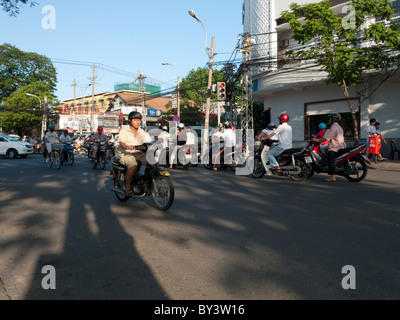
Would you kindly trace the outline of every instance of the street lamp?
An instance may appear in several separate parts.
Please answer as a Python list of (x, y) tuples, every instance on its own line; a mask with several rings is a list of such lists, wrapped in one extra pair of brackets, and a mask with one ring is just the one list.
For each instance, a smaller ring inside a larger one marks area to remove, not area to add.
[[(179, 91), (180, 91), (179, 81), (179, 77), (178, 75), (177, 82), (177, 114), (180, 118), (180, 95)], [(167, 62), (162, 62), (162, 65), (169, 65), (173, 68), (174, 74), (174, 80), (176, 77), (175, 67), (171, 64)]]
[(41, 133), (41, 137), (40, 137), (41, 139), (44, 135), (45, 129), (46, 124), (44, 120), (44, 110), (42, 110), (42, 100), (36, 95), (28, 93), (26, 93), (27, 96), (34, 97), (38, 99), (40, 104), (40, 109), (42, 113), (42, 118)]
[[(204, 161), (206, 156), (208, 155), (207, 146), (208, 148), (209, 117), (210, 111), (211, 97), (212, 75), (213, 70), (214, 50), (215, 39), (216, 38), (212, 37), (211, 50), (207, 46), (207, 33), (205, 28), (203, 24), (196, 14), (193, 10), (189, 10), (189, 15), (198, 21), (202, 25), (205, 32), (206, 38), (205, 49), (207, 54), (209, 58), (209, 73), (207, 93), (206, 107), (205, 118), (205, 130), (203, 139), (203, 143), (202, 160)], [(207, 51), (210, 50), (210, 53)]]

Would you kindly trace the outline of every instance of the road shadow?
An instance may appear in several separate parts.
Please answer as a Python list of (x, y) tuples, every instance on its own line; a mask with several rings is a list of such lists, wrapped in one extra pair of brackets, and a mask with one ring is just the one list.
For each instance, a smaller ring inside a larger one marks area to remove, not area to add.
[[(78, 161), (74, 167), (64, 166), (60, 170), (44, 168), (15, 170), (11, 175), (19, 177), (11, 182), (11, 176), (6, 183), (0, 183), (0, 191), (6, 191), (9, 195), (1, 199), (0, 221), (7, 222), (10, 212), (5, 210), (21, 210), (20, 218), (15, 216), (12, 224), (17, 225), (25, 231), (2, 242), (1, 249), (7, 252), (15, 265), (28, 264), (33, 268), (30, 282), (22, 299), (31, 300), (73, 300), (77, 299), (116, 300), (137, 299), (141, 300), (154, 299), (158, 300), (167, 298), (164, 292), (154, 277), (153, 273), (137, 252), (134, 238), (125, 231), (110, 208), (110, 198), (113, 196), (106, 187), (108, 171), (94, 170), (87, 162)], [(46, 274), (41, 272), (46, 265), (54, 266), (56, 273), (56, 290), (43, 290), (42, 281)], [(34, 257), (35, 261), (29, 261), (27, 256)], [(76, 169), (81, 165), (81, 170)]]

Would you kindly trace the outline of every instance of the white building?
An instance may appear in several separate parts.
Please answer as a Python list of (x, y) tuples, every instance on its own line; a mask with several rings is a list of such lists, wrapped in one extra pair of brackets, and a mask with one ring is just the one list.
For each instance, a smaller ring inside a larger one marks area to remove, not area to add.
[[(265, 110), (270, 114), (270, 119), (274, 122), (283, 111), (289, 114), (294, 136), (294, 142), (302, 143), (316, 132), (316, 126), (325, 119), (330, 112), (338, 112), (345, 118), (351, 117), (342, 88), (335, 85), (327, 86), (324, 81), (326, 74), (317, 66), (305, 61), (292, 64), (283, 58), (286, 50), (299, 48), (299, 44), (291, 38), (291, 32), (289, 24), (280, 19), (282, 10), (288, 10), (291, 3), (303, 4), (319, 2), (319, 0), (243, 0), (243, 31), (254, 37), (256, 42), (252, 51), (252, 60), (256, 66), (253, 70), (253, 99), (263, 102)], [(359, 117), (361, 139), (366, 139), (366, 128), (370, 118), (376, 118), (381, 124), (382, 133), (386, 140), (397, 140), (398, 145), (400, 141), (400, 74), (397, 74), (376, 91), (374, 95), (361, 106)], [(342, 14), (342, 9), (349, 1), (332, 0), (332, 6), (338, 14)], [(393, 4), (396, 12), (396, 16), (400, 16), (400, 0), (394, 0)], [(354, 91), (350, 95), (356, 102), (359, 98)], [(352, 132), (352, 128), (343, 128), (348, 131)], [(389, 142), (386, 148), (390, 150)], [(349, 125), (353, 125), (350, 120)]]

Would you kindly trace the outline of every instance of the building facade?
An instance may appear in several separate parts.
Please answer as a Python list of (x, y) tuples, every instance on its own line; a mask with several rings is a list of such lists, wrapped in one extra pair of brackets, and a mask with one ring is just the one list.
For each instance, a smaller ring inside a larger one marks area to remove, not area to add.
[[(294, 144), (301, 144), (315, 134), (318, 123), (325, 119), (330, 112), (339, 112), (346, 121), (345, 126), (346, 138), (350, 145), (352, 141), (352, 125), (350, 112), (342, 88), (335, 85), (327, 85), (325, 81), (327, 76), (319, 66), (307, 61), (298, 61), (294, 63), (285, 59), (285, 51), (290, 50), (298, 50), (303, 48), (291, 38), (290, 25), (281, 20), (281, 12), (289, 9), (289, 5), (294, 2), (300, 5), (319, 2), (319, 0), (243, 0), (243, 31), (254, 37), (255, 43), (253, 47), (251, 59), (254, 66), (252, 70), (253, 88), (253, 99), (263, 102), (265, 111), (270, 113), (270, 117), (273, 121), (283, 112), (288, 113), (293, 130)], [(367, 138), (366, 128), (371, 118), (376, 118), (381, 124), (382, 133), (386, 140), (396, 140), (400, 143), (400, 74), (398, 73), (377, 90), (375, 94), (362, 105), (358, 115), (360, 125), (359, 129), (361, 141)], [(344, 8), (350, 1), (332, 1), (332, 7), (338, 15), (345, 15), (346, 10)], [(400, 13), (400, 0), (394, 0), (393, 5), (398, 20)], [(357, 102), (360, 98), (354, 90), (349, 93), (353, 102)], [(387, 148), (391, 147), (383, 145), (383, 149)]]

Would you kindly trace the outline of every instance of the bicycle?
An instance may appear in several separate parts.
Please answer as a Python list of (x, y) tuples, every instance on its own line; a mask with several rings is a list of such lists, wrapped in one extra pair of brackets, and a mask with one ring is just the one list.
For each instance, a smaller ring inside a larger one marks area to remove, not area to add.
[(48, 168), (52, 168), (54, 162), (56, 167), (56, 168), (60, 169), (61, 167), (61, 146), (63, 146), (59, 143), (53, 143), (52, 146), (52, 151), (48, 157), (46, 156), (44, 159), (45, 163)]

